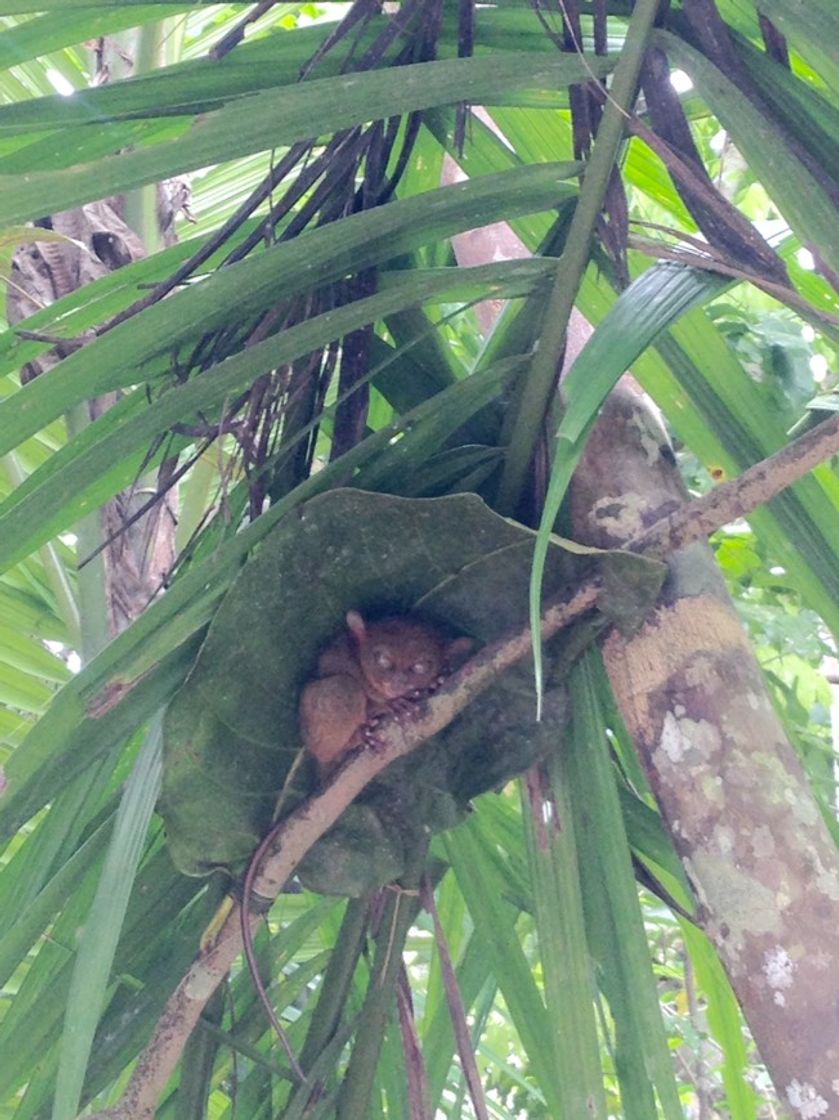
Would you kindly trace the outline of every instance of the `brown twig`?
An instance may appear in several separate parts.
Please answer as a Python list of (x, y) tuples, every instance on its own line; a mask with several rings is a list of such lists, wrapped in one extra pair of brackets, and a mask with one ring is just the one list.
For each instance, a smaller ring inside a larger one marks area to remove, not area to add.
[(42, 332), (13, 328), (14, 333), (22, 340), (43, 343), (48, 343), (52, 346), (62, 346), (68, 353), (78, 350), (92, 338), (92, 334), (88, 337), (84, 336), (69, 338)]
[(839, 453), (839, 414), (838, 412), (777, 452), (749, 468), (734, 480), (721, 484), (708, 493), (655, 522), (646, 532), (628, 544), (627, 548), (648, 556), (663, 559), (692, 541), (704, 538), (730, 522), (746, 515), (776, 496), (819, 464)]
[(218, 61), (233, 50), (243, 39), (247, 26), (260, 18), (270, 10), (276, 4), (278, 0), (260, 0), (248, 14), (216, 43), (208, 53), (208, 57), (214, 61)]
[(432, 918), (435, 943), (440, 963), (443, 985), (456, 1044), (473, 1109), (478, 1120), (489, 1120), (489, 1115), (471, 1039), (467, 1018), (448, 945), (435, 903), (433, 886), (428, 875), (424, 874), (421, 885), (421, 900), (424, 908)]
[(703, 246), (695, 251), (659, 240), (629, 236), (627, 246), (654, 258), (674, 261), (689, 267), (715, 272), (739, 281), (750, 283), (800, 314), (803, 318), (818, 321), (822, 326), (839, 327), (839, 316), (816, 308), (792, 287), (767, 280), (756, 274), (724, 260), (713, 246), (701, 243), (696, 239), (681, 235), (683, 241)]
[(274, 826), (265, 836), (252, 857), (242, 884), (242, 898), (238, 907), (240, 936), (250, 975), (265, 1013), (286, 1054), (293, 1074), (299, 1084), (306, 1083), (306, 1078), (286, 1033), (272, 1007), (263, 982), (253, 943), (250, 907), (254, 880), (265, 856), (275, 839), (278, 826)]
[[(253, 881), (253, 892), (268, 901), (275, 899), (308, 850), (327, 831), (365, 786), (393, 761), (411, 752), (429, 737), (443, 729), (504, 671), (532, 651), (529, 627), (484, 648), (448, 679), (443, 687), (418, 708), (418, 718), (409, 724), (390, 722), (381, 728), (381, 750), (357, 753), (335, 775), (325, 789), (299, 806), (272, 836)], [(628, 546), (634, 551), (661, 558), (754, 510), (832, 455), (839, 453), (839, 413), (731, 481), (660, 520)], [(166, 1004), (149, 1043), (137, 1063), (121, 1101), (113, 1108), (98, 1114), (98, 1120), (151, 1120), (159, 1097), (179, 1062), (183, 1048), (203, 1009), (242, 949), (240, 904), (235, 905), (211, 947), (198, 956)], [(542, 639), (550, 638), (597, 604), (602, 585), (596, 575), (574, 591), (549, 605), (542, 614)], [(261, 913), (247, 916), (252, 931), (262, 919)]]
[(411, 986), (404, 960), (400, 964), (398, 984), (396, 994), (398, 1018), (402, 1043), (409, 1120), (425, 1120), (429, 1115), (428, 1094), (428, 1078), (423, 1058), (413, 1005)]

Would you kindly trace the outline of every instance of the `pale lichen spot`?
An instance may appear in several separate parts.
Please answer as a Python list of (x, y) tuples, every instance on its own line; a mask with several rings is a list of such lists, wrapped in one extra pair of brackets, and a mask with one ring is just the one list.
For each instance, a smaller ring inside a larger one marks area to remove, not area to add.
[(762, 883), (747, 871), (737, 866), (728, 855), (719, 855), (715, 847), (707, 846), (695, 848), (692, 858), (697, 880), (704, 884), (709, 900), (709, 909), (716, 914), (724, 915), (728, 933), (727, 939), (729, 950), (733, 946), (738, 953), (752, 937), (768, 935), (779, 937), (783, 917), (777, 907), (774, 891)]
[(720, 736), (714, 725), (704, 720), (696, 721), (683, 716), (679, 717), (673, 712), (668, 712), (665, 716), (659, 743), (660, 748), (672, 763), (682, 762), (690, 748), (696, 748), (706, 757), (720, 748)]
[(640, 495), (635, 493), (623, 493), (618, 501), (612, 496), (605, 496), (594, 504), (590, 518), (595, 523), (615, 537), (630, 537), (642, 527), (642, 516), (645, 509), (645, 503)]
[(769, 987), (777, 992), (788, 989), (792, 986), (794, 973), (797, 966), (784, 946), (777, 945), (764, 953), (763, 972)]
[(839, 1078), (833, 1080), (831, 1087), (835, 1095), (839, 1096)]
[(783, 1008), (786, 1004), (786, 999), (784, 994), (780, 991), (776, 991), (773, 996), (773, 1000), (776, 1005)]
[(671, 762), (676, 763), (681, 761), (690, 746), (690, 740), (686, 738), (681, 729), (680, 722), (672, 712), (668, 712), (665, 717), (660, 738), (660, 748)]
[(641, 447), (645, 455), (649, 465), (654, 465), (658, 462), (662, 452), (661, 442), (643, 423), (638, 425), (638, 429)]
[(820, 818), (819, 810), (815, 799), (805, 793), (803, 789), (797, 785), (788, 785), (784, 792), (784, 799), (800, 823), (809, 826), (815, 825)]
[(787, 1087), (786, 1093), (789, 1104), (802, 1120), (816, 1120), (828, 1110), (828, 1104), (811, 1084), (794, 1079)]
[(713, 834), (713, 840), (720, 854), (724, 855), (728, 855), (734, 850), (735, 842), (733, 831), (730, 827), (720, 825), (715, 828)]
[(682, 724), (689, 724), (690, 728), (688, 732), (693, 743), (707, 759), (711, 754), (720, 750), (722, 743), (719, 731), (713, 724), (705, 720), (696, 721), (682, 720)]
[(690, 688), (699, 688), (711, 693), (715, 692), (720, 686), (720, 673), (717, 658), (711, 655), (699, 654), (693, 658), (684, 671), (684, 684)]
[(663, 447), (668, 443), (658, 407), (654, 403), (651, 410), (646, 404), (643, 409), (633, 403), (629, 424), (634, 432), (649, 464), (654, 465), (659, 462)]
[(756, 711), (761, 709), (762, 705), (762, 698), (758, 693), (749, 692), (745, 695), (745, 699), (750, 708)]
[(789, 888), (789, 884), (785, 883), (777, 889), (775, 897), (778, 910), (781, 912), (785, 911), (792, 903), (793, 899)]
[(757, 859), (763, 859), (771, 857), (775, 851), (775, 842), (771, 831), (767, 825), (760, 825), (754, 831), (751, 837), (751, 842), (753, 853)]
[(721, 779), (719, 775), (711, 774), (706, 772), (702, 775), (701, 784), (702, 795), (709, 806), (721, 807), (725, 801), (725, 790)]
[(815, 881), (818, 891), (829, 898), (833, 901), (839, 900), (839, 878), (834, 870), (823, 870), (817, 876)]

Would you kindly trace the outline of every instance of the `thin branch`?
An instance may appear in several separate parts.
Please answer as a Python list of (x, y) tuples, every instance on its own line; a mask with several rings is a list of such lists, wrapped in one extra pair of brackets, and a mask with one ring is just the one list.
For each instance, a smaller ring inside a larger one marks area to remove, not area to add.
[(424, 874), (421, 886), (421, 900), (424, 908), (432, 918), (435, 943), (439, 958), (444, 990), (461, 1064), (467, 1085), (473, 1109), (478, 1120), (489, 1120), (489, 1115), (468, 1026), (467, 1018), (448, 945), (435, 902), (433, 887), (427, 874)]
[(721, 484), (708, 493), (655, 522), (646, 532), (629, 543), (627, 548), (651, 557), (663, 559), (691, 542), (708, 536), (730, 522), (745, 516), (777, 495), (821, 463), (839, 453), (839, 414), (838, 412), (777, 452), (749, 468), (734, 480)]
[(208, 57), (216, 62), (229, 53), (243, 40), (247, 26), (260, 18), (270, 10), (279, 0), (260, 0), (251, 11), (210, 49)]
[(803, 318), (814, 320), (827, 327), (839, 327), (839, 316), (817, 309), (790, 286), (765, 279), (759, 275), (724, 260), (717, 250), (709, 244), (702, 244), (696, 239), (681, 234), (682, 240), (703, 247), (696, 251), (684, 249), (661, 240), (641, 238), (633, 236), (628, 237), (628, 246), (653, 258), (670, 260), (690, 267), (718, 273), (739, 281), (750, 283), (800, 314)]
[(424, 1064), (411, 995), (411, 985), (403, 959), (399, 971), (397, 994), (397, 1006), (405, 1069), (406, 1093), (410, 1120), (427, 1120), (429, 1115), (428, 1104), (428, 1078)]
[[(263, 858), (271, 845), (275, 835), (275, 829), (271, 829), (263, 839), (253, 855), (244, 879), (241, 892), (242, 897), (238, 906), (239, 928), (242, 946), (250, 975), (265, 1013), (287, 1056), (292, 1073), (299, 1084), (306, 1083), (306, 1077), (299, 1063), (286, 1033), (273, 1009), (263, 982), (252, 939), (251, 912), (252, 882), (262, 863)], [(291, 774), (298, 768), (293, 765)]]

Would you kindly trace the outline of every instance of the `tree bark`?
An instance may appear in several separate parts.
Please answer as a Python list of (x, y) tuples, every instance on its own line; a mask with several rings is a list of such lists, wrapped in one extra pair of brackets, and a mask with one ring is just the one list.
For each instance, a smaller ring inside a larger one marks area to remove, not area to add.
[[(798, 761), (774, 711), (759, 668), (707, 545), (693, 544), (672, 555), (662, 598), (651, 619), (629, 640), (612, 631), (603, 645), (604, 660), (620, 710), (637, 746), (660, 808), (700, 901), (700, 923), (715, 944), (778, 1092), (799, 1120), (839, 1118), (839, 858)], [(575, 538), (598, 547), (618, 548), (686, 498), (667, 439), (647, 400), (626, 378), (607, 402), (570, 490)]]
[[(119, 214), (120, 199), (92, 202), (76, 209), (57, 213), (48, 219), (49, 229), (67, 240), (34, 242), (19, 249), (15, 255), (7, 301), (7, 318), (12, 325), (64, 296), (145, 255), (144, 245)], [(131, 517), (150, 495), (138, 485), (115, 496), (103, 506), (99, 516), (103, 551), (104, 604), (109, 637), (114, 637), (138, 617), (159, 591), (174, 562), (175, 499), (172, 494), (162, 497), (153, 508), (134, 522)], [(69, 351), (68, 345), (58, 341), (54, 348), (26, 365), (20, 374), (24, 384), (58, 363)], [(114, 393), (90, 401), (87, 411), (92, 422), (106, 412), (118, 399)], [(158, 209), (162, 219), (169, 211), (162, 206)]]

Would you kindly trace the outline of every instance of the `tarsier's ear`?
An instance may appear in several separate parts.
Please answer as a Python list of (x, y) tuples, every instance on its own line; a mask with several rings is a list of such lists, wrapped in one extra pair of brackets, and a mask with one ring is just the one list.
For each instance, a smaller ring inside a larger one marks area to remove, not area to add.
[(449, 666), (455, 668), (459, 666), (469, 655), (472, 651), (475, 643), (472, 638), (466, 637), (459, 637), (448, 643), (446, 650), (446, 661)]
[(347, 627), (351, 634), (359, 643), (363, 642), (366, 636), (366, 626), (362, 615), (356, 610), (347, 611), (346, 620)]

